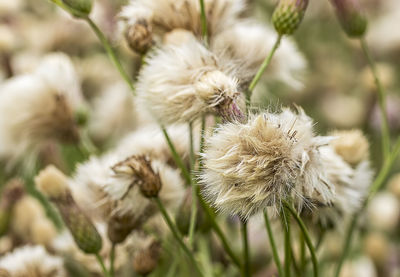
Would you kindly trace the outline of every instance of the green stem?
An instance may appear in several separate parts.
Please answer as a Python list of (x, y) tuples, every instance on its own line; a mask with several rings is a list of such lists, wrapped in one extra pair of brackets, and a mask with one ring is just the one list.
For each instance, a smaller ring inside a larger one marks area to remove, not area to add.
[(385, 182), (397, 157), (400, 153), (400, 137), (396, 142), (393, 150), (390, 155), (385, 161), (379, 173), (371, 187), (370, 192), (368, 198), (364, 202), (360, 210), (353, 215), (352, 220), (346, 231), (345, 235), (345, 239), (341, 256), (337, 265), (334, 277), (335, 276), (337, 277), (340, 275), (341, 269), (345, 260), (350, 252), (352, 239), (356, 225), (357, 225), (357, 221), (362, 212), (368, 204), (370, 199), (381, 189)]
[(189, 140), (190, 146), (189, 144), (190, 150), (190, 169), (193, 170), (194, 168), (196, 159), (194, 151), (194, 143), (193, 126), (193, 122), (190, 122), (189, 125)]
[(277, 268), (279, 276), (284, 276), (283, 273), (281, 262), (279, 257), (278, 252), (273, 234), (271, 227), (270, 221), (268, 215), (266, 208), (264, 211), (264, 218), (267, 231), (270, 244), (273, 256), (273, 258)]
[(386, 108), (386, 93), (384, 88), (378, 76), (378, 73), (376, 68), (375, 63), (370, 53), (368, 46), (364, 37), (359, 40), (360, 41), (362, 49), (365, 55), (369, 66), (374, 78), (374, 80), (378, 90), (378, 100), (382, 119), (381, 122), (382, 142), (382, 146), (384, 160), (388, 157), (390, 150), (390, 133)]
[(115, 263), (115, 257), (116, 245), (117, 244), (113, 243), (111, 248), (110, 259), (110, 276), (113, 277), (114, 277), (115, 271), (114, 273), (115, 269), (114, 265)]
[(243, 220), (241, 223), (242, 236), (243, 244), (243, 255), (244, 261), (243, 276), (248, 277), (252, 276), (251, 275), (250, 266), (249, 249), (248, 234), (247, 225), (247, 221)]
[(297, 213), (290, 204), (285, 202), (285, 207), (292, 215), (298, 224), (304, 236), (305, 241), (308, 248), (310, 252), (314, 271), (314, 276), (317, 277), (319, 276), (318, 262), (317, 259), (315, 249), (312, 242), (311, 238), (304, 223)]
[(188, 185), (192, 183), (192, 182), (190, 174), (183, 161), (180, 156), (177, 152), (175, 147), (165, 127), (163, 126), (161, 126), (162, 131), (165, 138), (167, 142), (171, 152), (173, 158), (176, 164), (181, 170), (183, 176)]
[[(205, 115), (203, 115), (201, 119), (201, 123), (200, 140), (200, 154), (204, 153), (205, 139), (205, 134), (206, 122)], [(200, 172), (203, 168), (203, 164), (202, 159), (200, 156), (199, 165), (199, 170)]]
[(259, 69), (255, 76), (251, 82), (248, 89), (247, 94), (247, 98), (250, 99), (252, 92), (253, 91), (264, 72), (269, 65), (276, 51), (279, 47), (282, 37), (282, 35), (279, 35), (272, 49), (269, 54), (265, 59)]
[(303, 275), (305, 272), (307, 263), (305, 249), (305, 241), (304, 236), (300, 230), (299, 234), (300, 250), (300, 271)]
[(189, 246), (192, 247), (193, 245), (194, 236), (196, 223), (198, 209), (197, 200), (197, 193), (196, 184), (192, 184), (192, 198), (191, 213), (189, 229)]
[(200, 276), (204, 276), (203, 275), (192, 253), (183, 241), (182, 236), (179, 232), (172, 220), (168, 214), (164, 206), (158, 197), (155, 197), (154, 200), (156, 203), (164, 219), (178, 243), (181, 247), (192, 263), (195, 268), (198, 272)]
[(291, 253), (291, 238), (290, 240), (291, 235), (290, 216), (285, 207), (282, 208), (282, 213), (281, 217), (282, 221), (282, 226), (284, 230), (284, 254), (285, 258), (284, 267), (284, 275), (282, 276), (289, 277), (291, 276), (291, 258), (292, 260)]
[(109, 57), (112, 61), (129, 87), (132, 91), (135, 96), (135, 89), (131, 80), (129, 76), (126, 71), (125, 71), (116, 54), (110, 43), (106, 37), (96, 24), (92, 21), (90, 17), (86, 16), (87, 17), (82, 17), (90, 26), (95, 33), (98, 38), (101, 42), (107, 53)]
[(199, 0), (201, 15), (201, 19), (202, 35), (205, 42), (206, 43), (208, 43), (208, 30), (206, 14), (204, 0)]
[(107, 270), (105, 266), (104, 262), (101, 256), (97, 253), (98, 254), (95, 254), (97, 260), (102, 269), (103, 273), (105, 277), (111, 277), (111, 276)]
[(214, 212), (204, 200), (200, 194), (199, 190), (198, 189), (197, 193), (200, 204), (205, 212), (210, 222), (212, 227), (219, 238), (226, 252), (231, 259), (235, 264), (237, 266), (241, 269), (241, 263), (239, 259), (236, 256), (230, 246), (227, 239), (226, 238), (220, 227), (216, 221), (215, 215)]

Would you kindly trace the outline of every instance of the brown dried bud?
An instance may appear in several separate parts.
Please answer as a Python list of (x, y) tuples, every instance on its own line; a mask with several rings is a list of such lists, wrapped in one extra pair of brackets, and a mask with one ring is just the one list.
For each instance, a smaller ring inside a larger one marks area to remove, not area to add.
[(147, 248), (139, 250), (135, 255), (133, 261), (133, 266), (136, 273), (142, 275), (146, 275), (151, 273), (156, 267), (157, 266), (161, 251), (161, 246), (160, 242), (156, 241), (153, 241)]
[(141, 191), (144, 196), (149, 198), (153, 197), (157, 197), (159, 192), (161, 188), (161, 180), (159, 174), (155, 173), (151, 165), (151, 161), (143, 155), (134, 155), (112, 167), (113, 171), (117, 174), (124, 174), (132, 176), (134, 183), (139, 185)]
[(1, 195), (0, 204), (0, 236), (3, 236), (8, 230), (10, 224), (11, 216), (12, 209), (14, 205), (24, 194), (24, 186), (22, 180), (18, 179), (13, 179), (7, 183)]
[(116, 214), (109, 219), (108, 224), (108, 236), (110, 240), (113, 244), (117, 244), (123, 242), (126, 238), (132, 231), (133, 230), (141, 226), (143, 222), (147, 219), (147, 216), (140, 217), (138, 218), (134, 218), (130, 215), (124, 215), (120, 216)]
[(147, 20), (143, 19), (135, 22), (134, 24), (127, 27), (125, 34), (126, 39), (131, 49), (136, 52), (142, 55), (146, 53), (150, 49), (153, 44), (152, 27)]
[(367, 20), (363, 13), (361, 5), (359, 0), (331, 0), (332, 5), (335, 7), (337, 16), (343, 29), (349, 37), (360, 37), (364, 35), (366, 31), (367, 27)]

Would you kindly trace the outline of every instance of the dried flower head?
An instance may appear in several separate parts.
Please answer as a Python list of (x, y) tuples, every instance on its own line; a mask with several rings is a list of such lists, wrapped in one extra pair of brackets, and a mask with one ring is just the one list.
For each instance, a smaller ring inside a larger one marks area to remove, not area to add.
[[(167, 0), (132, 0), (128, 5), (124, 6), (120, 14), (121, 21), (128, 26), (132, 26), (138, 22), (145, 21), (153, 27), (155, 34), (162, 34), (179, 28), (189, 30), (195, 35), (200, 38), (202, 33), (200, 14), (200, 6), (198, 0), (179, 0), (175, 1)], [(209, 34), (212, 36), (233, 24), (240, 14), (244, 11), (245, 1), (241, 0), (206, 0), (205, 4), (207, 23)]]
[(96, 254), (101, 250), (102, 244), (102, 240), (97, 230), (91, 221), (76, 204), (71, 194), (68, 184), (68, 180), (66, 176), (56, 168), (53, 166), (48, 166), (35, 177), (35, 182), (39, 190), (49, 198), (57, 207), (60, 212), (65, 224), (70, 231), (80, 249), (84, 252), (90, 254)]
[[(242, 20), (220, 33), (212, 40), (211, 45), (212, 50), (222, 59), (226, 59), (228, 63), (235, 63), (237, 68), (237, 74), (240, 80), (242, 86), (246, 88), (271, 50), (276, 40), (276, 32), (268, 26), (254, 21), (246, 20)], [(288, 38), (281, 42), (280, 46), (266, 72), (266, 77), (278, 80), (297, 90), (303, 88), (303, 78), (306, 74), (307, 63), (304, 57), (299, 51), (294, 41)]]
[(354, 166), (358, 165), (362, 161), (368, 159), (369, 153), (369, 144), (367, 139), (364, 135), (361, 130), (354, 129), (356, 130), (344, 131), (336, 131), (331, 134), (335, 139), (331, 143), (336, 153), (340, 155), (343, 159), (347, 163)]
[(238, 79), (226, 70), (226, 66), (220, 64), (216, 56), (209, 51), (199, 42), (193, 38), (188, 42), (180, 46), (168, 45), (162, 47), (147, 57), (146, 64), (139, 75), (137, 87), (138, 99), (148, 108), (156, 118), (166, 124), (180, 122), (192, 121), (202, 114), (212, 112), (220, 115), (226, 120), (243, 117), (244, 95), (239, 92)]
[(26, 246), (24, 247), (15, 249), (14, 251), (4, 256), (0, 260), (0, 268), (5, 271), (6, 271), (13, 277), (55, 277), (53, 276), (62, 277), (66, 277), (67, 275), (64, 269), (63, 262), (62, 258), (55, 256), (51, 255), (47, 252), (43, 246)]
[(161, 244), (160, 242), (153, 239), (153, 240), (149, 241), (148, 245), (145, 247), (135, 252), (133, 259), (133, 267), (136, 273), (143, 275), (147, 275), (149, 274), (157, 267), (161, 252)]
[(303, 18), (309, 2), (309, 0), (279, 0), (279, 3), (274, 12), (272, 16), (272, 21), (277, 32), (281, 35), (289, 35), (296, 31), (300, 24)]
[(313, 122), (300, 108), (297, 114), (286, 108), (279, 114), (264, 113), (252, 116), (246, 124), (231, 123), (220, 126), (212, 137), (208, 140), (205, 152), (203, 156), (204, 164), (204, 171), (200, 176), (201, 182), (204, 186), (203, 193), (210, 203), (219, 210), (247, 218), (258, 211), (269, 206), (280, 208), (282, 200), (292, 198), (298, 208), (309, 204), (306, 198), (317, 197), (323, 202), (327, 204), (332, 200), (334, 189), (331, 183), (329, 183), (320, 164), (319, 147), (327, 143), (327, 138), (313, 136)]
[(335, 7), (337, 16), (342, 27), (349, 37), (360, 37), (364, 35), (366, 31), (367, 27), (367, 20), (363, 13), (361, 4), (359, 0), (331, 0), (332, 5)]

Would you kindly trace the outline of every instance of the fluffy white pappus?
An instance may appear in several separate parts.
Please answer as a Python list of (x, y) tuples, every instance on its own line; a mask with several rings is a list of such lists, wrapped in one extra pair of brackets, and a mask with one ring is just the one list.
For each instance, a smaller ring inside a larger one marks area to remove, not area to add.
[(232, 117), (238, 117), (242, 116), (241, 110), (244, 106), (244, 95), (239, 90), (239, 80), (219, 62), (218, 58), (193, 37), (187, 43), (180, 45), (165, 45), (148, 56), (146, 63), (139, 76), (137, 85), (138, 101), (147, 107), (152, 114), (161, 122), (167, 124), (171, 123), (192, 121), (202, 114), (211, 112), (220, 114), (228, 120)]
[[(157, 33), (161, 34), (179, 28), (188, 30), (200, 38), (202, 31), (200, 13), (200, 6), (198, 0), (132, 0), (129, 4), (123, 8), (120, 14), (121, 19), (129, 25), (140, 20), (146, 20), (150, 22)], [(238, 19), (240, 14), (245, 10), (245, 0), (205, 0), (205, 8), (209, 35), (213, 36), (217, 33), (230, 26)]]
[[(75, 199), (80, 206), (99, 219), (107, 220), (114, 215), (123, 216), (127, 215), (132, 216), (133, 220), (144, 220), (155, 213), (155, 208), (150, 200), (145, 197), (141, 194), (138, 182), (141, 182), (138, 178), (127, 173), (125, 174), (115, 168), (126, 159), (114, 153), (110, 153), (99, 158), (93, 157), (88, 161), (78, 166), (77, 171), (70, 184)], [(159, 174), (162, 185), (159, 195), (160, 199), (165, 203), (168, 208), (176, 209), (183, 198), (184, 190), (184, 185), (179, 171), (162, 162), (157, 160), (152, 160), (151, 165), (154, 171)]]
[(371, 169), (370, 162), (366, 159), (362, 161), (355, 167), (353, 167), (344, 160), (335, 150), (331, 145), (320, 147), (320, 155), (323, 168), (330, 183), (334, 184), (335, 190), (335, 195), (330, 206), (322, 205), (311, 215), (325, 224), (332, 224), (335, 226), (343, 226), (343, 218), (347, 218), (350, 216), (360, 208), (368, 193), (368, 190), (372, 182), (373, 174), (373, 170)]
[(0, 269), (6, 270), (11, 276), (16, 277), (34, 277), (38, 276), (43, 277), (55, 277), (53, 276), (62, 277), (67, 276), (64, 267), (63, 258), (51, 255), (47, 252), (43, 246), (24, 246), (16, 249), (12, 252), (4, 256), (0, 260)]
[[(239, 69), (238, 75), (244, 84), (249, 83), (256, 73), (261, 65), (272, 49), (277, 37), (276, 31), (267, 25), (248, 20), (243, 20), (238, 22), (230, 28), (217, 35), (211, 42), (211, 48), (222, 57), (227, 60), (234, 61), (237, 65)], [(307, 69), (307, 62), (304, 56), (299, 50), (296, 44), (292, 39), (285, 37), (281, 42), (279, 47), (271, 63), (266, 72), (270, 78), (281, 81), (294, 89), (299, 90), (303, 88), (303, 84)]]
[(89, 131), (94, 140), (101, 142), (109, 141), (113, 142), (129, 132), (134, 130), (137, 124), (137, 114), (135, 108), (135, 104), (129, 88), (123, 83), (116, 83), (110, 85), (97, 97), (93, 100), (93, 109), (89, 121)]
[(13, 165), (23, 156), (26, 157), (37, 152), (42, 145), (50, 139), (54, 139), (64, 141), (76, 141), (78, 138), (78, 131), (75, 122), (72, 108), (65, 95), (59, 92), (48, 84), (47, 82), (37, 75), (25, 75), (13, 78), (7, 81), (0, 86), (0, 139), (2, 142), (0, 145), (0, 159), (7, 159), (8, 164)]
[(251, 116), (247, 124), (233, 123), (222, 125), (216, 130), (215, 134), (208, 139), (203, 157), (204, 170), (199, 176), (203, 189), (203, 194), (210, 203), (220, 211), (238, 215), (245, 219), (270, 205), (279, 211), (283, 200), (292, 200), (299, 210), (304, 206), (310, 206), (309, 198), (316, 197), (323, 203), (328, 204), (332, 201), (334, 193), (334, 187), (327, 179), (322, 167), (318, 147), (327, 144), (330, 138), (314, 136), (312, 120), (299, 108), (297, 113), (285, 108), (280, 114), (265, 113)]

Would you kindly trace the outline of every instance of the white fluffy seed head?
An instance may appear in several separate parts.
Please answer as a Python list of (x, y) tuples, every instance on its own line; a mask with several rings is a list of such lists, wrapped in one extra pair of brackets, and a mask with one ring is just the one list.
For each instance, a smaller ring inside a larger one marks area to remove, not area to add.
[(279, 209), (282, 201), (292, 198), (298, 208), (309, 204), (307, 198), (317, 197), (322, 203), (329, 204), (333, 197), (334, 189), (326, 178), (320, 164), (318, 148), (327, 143), (327, 139), (313, 136), (313, 122), (300, 108), (297, 114), (285, 108), (280, 114), (265, 113), (251, 116), (247, 124), (231, 123), (220, 126), (214, 135), (209, 138), (203, 158), (204, 164), (204, 170), (200, 176), (200, 180), (203, 185), (203, 193), (210, 203), (221, 211), (239, 215), (243, 218), (247, 218), (258, 211), (268, 206), (272, 206)]
[(355, 130), (343, 131), (334, 131), (331, 135), (335, 138), (331, 143), (334, 148), (336, 153), (342, 157), (344, 161), (354, 166), (358, 165), (362, 161), (368, 159), (369, 155), (369, 145), (368, 141), (364, 135), (361, 130), (353, 129)]
[(59, 198), (65, 196), (69, 191), (68, 184), (68, 180), (66, 176), (59, 170), (53, 165), (49, 165), (38, 174), (35, 178), (35, 182), (38, 189), (45, 195), (50, 198)]
[(16, 277), (38, 276), (45, 277), (51, 277), (55, 276), (60, 277), (66, 277), (67, 275), (64, 269), (63, 259), (59, 257), (51, 255), (47, 252), (43, 246), (23, 246), (25, 247), (18, 248), (4, 256), (0, 260), (0, 269), (6, 270), (11, 276)]
[(239, 92), (238, 81), (231, 73), (226, 70), (226, 66), (219, 64), (217, 57), (208, 50), (199, 42), (193, 38), (185, 44), (179, 45), (167, 45), (159, 49), (147, 58), (147, 63), (140, 73), (137, 86), (138, 100), (145, 105), (158, 120), (166, 124), (180, 122), (191, 121), (198, 117), (202, 114), (211, 112), (220, 114), (225, 117), (224, 113), (221, 114), (221, 110), (226, 111), (229, 116), (235, 117), (244, 106), (244, 98), (243, 94)]
[[(217, 35), (211, 42), (211, 49), (223, 59), (234, 62), (239, 69), (238, 75), (244, 84), (249, 83), (256, 73), (264, 60), (270, 52), (276, 40), (277, 35), (275, 31), (268, 26), (254, 21), (246, 20), (242, 20)], [(306, 74), (307, 63), (304, 57), (299, 51), (295, 42), (286, 37), (280, 44), (280, 46), (267, 70), (268, 78), (278, 80), (295, 89), (302, 89), (304, 78)]]

